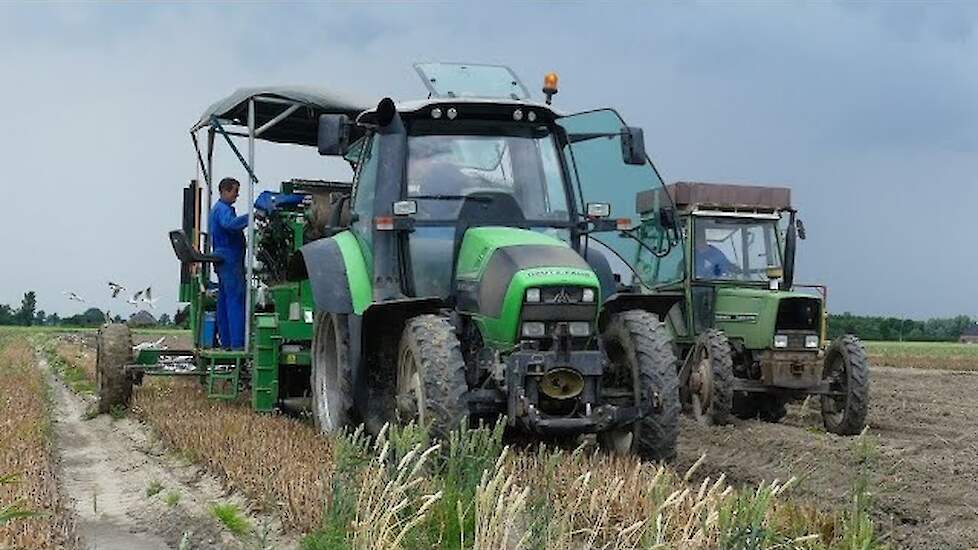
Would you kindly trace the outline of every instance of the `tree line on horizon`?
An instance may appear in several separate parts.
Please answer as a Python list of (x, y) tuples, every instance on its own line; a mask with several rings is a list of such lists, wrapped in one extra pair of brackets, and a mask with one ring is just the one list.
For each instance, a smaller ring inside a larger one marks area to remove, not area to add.
[[(975, 329), (976, 321), (968, 315), (920, 320), (892, 317), (856, 315), (846, 312), (841, 314), (830, 314), (828, 321), (828, 338), (833, 339), (843, 334), (853, 334), (864, 340), (887, 341), (957, 341), (961, 335)], [(91, 307), (81, 313), (61, 318), (58, 313), (49, 313), (37, 309), (37, 297), (35, 291), (28, 291), (24, 295), (19, 308), (0, 303), (0, 325), (33, 326), (63, 326), (92, 327), (99, 326), (105, 322), (105, 314), (99, 308)], [(170, 316), (164, 312), (156, 321), (159, 326), (174, 326)], [(112, 317), (113, 322), (126, 322), (121, 316), (117, 314)]]
[[(58, 313), (47, 313), (43, 310), (37, 310), (37, 294), (33, 291), (29, 291), (24, 294), (19, 307), (4, 304), (0, 304), (0, 326), (59, 326), (82, 327), (93, 327), (102, 325), (105, 321), (106, 315), (101, 309), (94, 307), (87, 308), (84, 312), (62, 318)], [(157, 326), (169, 326), (174, 325), (169, 314), (163, 313), (156, 321)], [(113, 322), (121, 323), (127, 320), (116, 313), (112, 318)]]

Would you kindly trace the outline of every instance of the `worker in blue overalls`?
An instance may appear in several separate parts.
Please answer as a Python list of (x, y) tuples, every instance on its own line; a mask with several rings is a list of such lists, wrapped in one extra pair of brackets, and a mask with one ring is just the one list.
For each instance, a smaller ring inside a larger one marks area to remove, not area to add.
[(223, 178), (219, 184), (220, 198), (214, 205), (210, 212), (208, 225), (212, 246), (212, 252), (224, 260), (216, 266), (218, 280), (217, 328), (221, 346), (225, 348), (240, 349), (244, 348), (245, 306), (246, 287), (244, 261), (245, 257), (245, 238), (243, 230), (248, 226), (248, 215), (237, 216), (233, 205), (238, 197), (240, 185), (235, 178)]

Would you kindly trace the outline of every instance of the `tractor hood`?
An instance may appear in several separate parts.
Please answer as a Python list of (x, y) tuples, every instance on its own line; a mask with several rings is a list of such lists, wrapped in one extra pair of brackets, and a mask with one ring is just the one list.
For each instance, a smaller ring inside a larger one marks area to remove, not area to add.
[(484, 339), (497, 344), (513, 344), (526, 289), (533, 287), (585, 287), (594, 289), (595, 303), (588, 305), (568, 303), (561, 304), (571, 317), (579, 317), (581, 306), (588, 310), (588, 319), (596, 318), (599, 288), (598, 278), (583, 258), (563, 241), (536, 231), (492, 226), (467, 229), (463, 238), (456, 267), (456, 284), (459, 310), (473, 315), (480, 325)]
[(771, 348), (773, 335), (779, 330), (804, 331), (821, 335), (822, 323), (822, 300), (817, 296), (798, 292), (784, 291), (773, 291), (765, 289), (721, 286), (716, 289), (715, 302), (713, 310), (716, 327), (724, 331), (729, 338), (742, 340), (747, 348), (756, 350)]

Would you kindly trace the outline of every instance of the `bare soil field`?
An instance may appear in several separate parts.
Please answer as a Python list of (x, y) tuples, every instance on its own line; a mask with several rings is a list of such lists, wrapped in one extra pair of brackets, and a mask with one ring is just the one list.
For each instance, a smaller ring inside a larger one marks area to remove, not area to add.
[[(868, 461), (870, 489), (874, 497), (873, 517), (891, 547), (921, 549), (978, 548), (978, 402), (978, 373), (908, 368), (876, 367), (872, 368), (869, 431), (879, 440), (875, 456)], [(705, 427), (684, 420), (679, 465), (693, 463), (704, 452), (708, 456), (699, 473), (706, 476), (724, 472), (737, 483), (753, 484), (761, 480), (784, 479), (795, 474), (803, 477), (794, 491), (819, 505), (844, 505), (862, 467), (853, 440), (823, 432), (817, 403), (813, 399), (805, 409), (801, 404), (789, 405), (789, 415), (780, 425), (754, 421), (741, 421), (726, 427)]]

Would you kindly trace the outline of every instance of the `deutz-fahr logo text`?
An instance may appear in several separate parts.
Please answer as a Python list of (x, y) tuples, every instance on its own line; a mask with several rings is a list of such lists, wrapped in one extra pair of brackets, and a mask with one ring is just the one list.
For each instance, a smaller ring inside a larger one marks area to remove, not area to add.
[(593, 277), (593, 273), (589, 271), (575, 269), (559, 268), (544, 268), (540, 269), (530, 270), (525, 273), (526, 277), (530, 278), (545, 277)]

